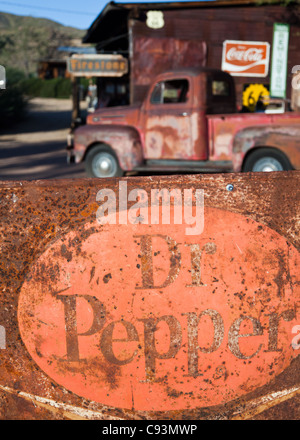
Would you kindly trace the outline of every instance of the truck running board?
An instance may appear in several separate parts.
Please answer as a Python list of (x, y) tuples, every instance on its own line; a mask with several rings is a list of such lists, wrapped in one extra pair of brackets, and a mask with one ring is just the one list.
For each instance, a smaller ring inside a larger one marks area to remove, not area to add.
[(231, 172), (233, 171), (232, 162), (230, 161), (203, 161), (161, 160), (147, 160), (145, 164), (141, 166), (135, 167), (133, 171), (142, 172), (195, 172), (210, 173)]

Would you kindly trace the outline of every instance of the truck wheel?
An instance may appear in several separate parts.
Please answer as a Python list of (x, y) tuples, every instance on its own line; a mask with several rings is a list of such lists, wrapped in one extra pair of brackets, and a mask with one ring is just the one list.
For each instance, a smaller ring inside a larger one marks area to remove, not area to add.
[(95, 177), (102, 178), (122, 176), (123, 172), (119, 165), (118, 160), (110, 148), (110, 147), (103, 145), (99, 145), (92, 148), (87, 154), (85, 161), (85, 166), (86, 172), (89, 177)]
[(291, 165), (287, 157), (280, 151), (269, 148), (261, 148), (256, 150), (249, 154), (245, 161), (243, 168), (243, 172), (262, 172), (283, 171), (287, 171), (292, 169)]

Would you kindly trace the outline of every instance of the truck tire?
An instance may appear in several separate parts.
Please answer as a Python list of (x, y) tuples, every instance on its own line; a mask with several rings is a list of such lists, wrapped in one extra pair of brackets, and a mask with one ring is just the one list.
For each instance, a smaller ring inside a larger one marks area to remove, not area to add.
[(89, 177), (105, 178), (122, 176), (123, 172), (119, 165), (118, 159), (117, 158), (109, 146), (105, 145), (96, 145), (89, 150), (85, 159), (85, 169), (88, 176)]
[(281, 151), (270, 148), (260, 148), (255, 150), (248, 155), (245, 160), (243, 167), (243, 172), (260, 172), (283, 171), (287, 171), (292, 169), (291, 165), (288, 159)]

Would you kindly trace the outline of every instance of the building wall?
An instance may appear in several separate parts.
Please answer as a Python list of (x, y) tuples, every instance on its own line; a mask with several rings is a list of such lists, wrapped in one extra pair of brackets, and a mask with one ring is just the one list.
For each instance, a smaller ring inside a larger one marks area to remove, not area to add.
[[(273, 31), (274, 22), (290, 24), (289, 54), (287, 88), (287, 98), (291, 97), (292, 66), (299, 64), (300, 34), (300, 25), (299, 18), (288, 8), (281, 6), (268, 6), (214, 7), (210, 8), (163, 10), (164, 26), (160, 29), (153, 29), (147, 26), (145, 19), (130, 19), (129, 25), (131, 76), (131, 89), (133, 101), (142, 99), (146, 90), (145, 78), (143, 72), (145, 62), (155, 64), (155, 59), (159, 57), (159, 53), (143, 53), (140, 49), (145, 38), (163, 40), (167, 38), (181, 41), (192, 40), (200, 45), (205, 44), (207, 50), (203, 64), (213, 68), (221, 68), (223, 41), (228, 40), (257, 41), (268, 42), (272, 47)], [(266, 78), (240, 77), (235, 77), (238, 101), (241, 105), (244, 85), (249, 83), (270, 84), (270, 73)], [(202, 53), (199, 58), (199, 52), (195, 52), (195, 56), (190, 56), (185, 64), (199, 65)], [(160, 61), (156, 69), (153, 69), (153, 77), (160, 68), (165, 71), (164, 64)], [(271, 52), (270, 54), (269, 72), (271, 65)], [(151, 82), (152, 78), (148, 76), (147, 80)], [(178, 57), (175, 51), (173, 56)], [(169, 68), (167, 62), (165, 67)]]

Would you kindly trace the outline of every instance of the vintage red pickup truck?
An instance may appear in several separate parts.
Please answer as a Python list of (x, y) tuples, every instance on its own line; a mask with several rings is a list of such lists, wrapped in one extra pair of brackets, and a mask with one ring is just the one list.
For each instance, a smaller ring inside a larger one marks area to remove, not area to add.
[(230, 172), (253, 171), (275, 171), (300, 169), (300, 113), (288, 112), (280, 114), (268, 114), (264, 112), (242, 113), (237, 111), (235, 89), (233, 79), (228, 73), (212, 69), (201, 68), (173, 71), (159, 75), (150, 87), (143, 103), (136, 105), (102, 108), (88, 115), (86, 124), (77, 128), (68, 142), (67, 152), (69, 161), (78, 163), (84, 161), (88, 177), (106, 177), (121, 176), (129, 171), (164, 172)]

